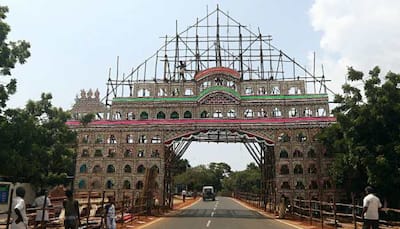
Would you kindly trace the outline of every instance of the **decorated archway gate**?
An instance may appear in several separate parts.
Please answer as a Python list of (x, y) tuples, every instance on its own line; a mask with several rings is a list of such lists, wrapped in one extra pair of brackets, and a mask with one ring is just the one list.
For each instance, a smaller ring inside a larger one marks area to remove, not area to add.
[[(101, 99), (98, 91), (82, 90), (72, 109), (73, 117), (67, 124), (78, 133), (77, 160), (74, 184), (77, 190), (117, 190), (121, 193), (133, 193), (137, 196), (149, 192), (167, 204), (171, 192), (170, 167), (174, 160), (179, 159), (192, 141), (209, 142), (234, 142), (244, 144), (259, 167), (263, 178), (262, 185), (264, 198), (282, 194), (290, 197), (317, 196), (323, 188), (328, 199), (333, 192), (327, 171), (331, 159), (315, 137), (320, 130), (335, 121), (329, 114), (328, 98), (325, 77), (312, 74), (279, 49), (271, 44), (271, 37), (252, 32), (218, 8), (182, 32), (165, 38), (165, 44), (129, 74), (108, 80), (106, 97)], [(95, 120), (85, 124), (79, 121), (88, 113), (95, 113)], [(153, 180), (149, 183), (149, 169), (158, 173), (152, 173)]]
[[(235, 143), (243, 143), (259, 168), (260, 168), (261, 178), (261, 195), (265, 203), (267, 196), (271, 197), (274, 189), (274, 164), (274, 156), (273, 144), (271, 140), (262, 138), (262, 137), (232, 129), (225, 129), (224, 125), (214, 125), (213, 129), (203, 130), (186, 134), (182, 136), (179, 136), (172, 140), (168, 140), (165, 142), (166, 146), (165, 153), (165, 176), (164, 180), (165, 184), (164, 190), (165, 195), (163, 198), (166, 202), (168, 206), (172, 204), (173, 187), (174, 188), (171, 172), (173, 167), (189, 147), (190, 144), (195, 141), (198, 142)], [(216, 154), (221, 152), (215, 152)]]

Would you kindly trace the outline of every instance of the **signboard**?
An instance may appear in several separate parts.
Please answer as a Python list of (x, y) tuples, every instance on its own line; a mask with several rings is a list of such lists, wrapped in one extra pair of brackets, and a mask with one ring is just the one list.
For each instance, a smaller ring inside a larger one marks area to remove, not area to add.
[(0, 204), (8, 204), (9, 194), (10, 185), (8, 184), (0, 184)]

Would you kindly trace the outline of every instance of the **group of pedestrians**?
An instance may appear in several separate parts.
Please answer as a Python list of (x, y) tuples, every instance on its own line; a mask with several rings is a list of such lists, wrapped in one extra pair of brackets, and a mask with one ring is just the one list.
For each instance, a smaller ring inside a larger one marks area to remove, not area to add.
[[(375, 195), (372, 187), (368, 186), (365, 189), (366, 196), (363, 199), (363, 208), (362, 213), (363, 225), (363, 229), (379, 229), (379, 211), (382, 207), (380, 199)], [(13, 219), (11, 226), (12, 229), (28, 229), (28, 219), (26, 213), (26, 205), (24, 200), (25, 194), (25, 189), (19, 186), (16, 190), (16, 197), (13, 199), (11, 216)], [(65, 192), (67, 199), (62, 203), (65, 210), (64, 225), (66, 229), (77, 229), (80, 224), (80, 218), (79, 205), (78, 201), (73, 198), (73, 193), (70, 189)], [(35, 228), (42, 222), (49, 222), (49, 214), (47, 210), (41, 210), (44, 208), (48, 208), (51, 204), (50, 200), (47, 196), (46, 192), (42, 191), (38, 197), (37, 197), (32, 205), (38, 208), (35, 220)], [(105, 205), (105, 227), (111, 229), (116, 229), (116, 210), (114, 197), (109, 197), (109, 201), (107, 205)], [(282, 212), (279, 216), (283, 218), (284, 213), (283, 213), (285, 205), (282, 204)], [(286, 203), (284, 196), (280, 202)], [(186, 196), (186, 190), (183, 194), (184, 200)], [(44, 228), (45, 224), (40, 226)]]
[[(26, 193), (24, 187), (18, 187), (16, 190), (16, 196), (17, 197), (13, 198), (11, 214), (12, 219), (11, 228), (14, 229), (28, 229), (28, 218), (26, 212), (26, 204), (24, 198)], [(77, 229), (80, 224), (80, 219), (79, 202), (73, 198), (73, 192), (70, 190), (66, 190), (65, 194), (67, 198), (63, 202), (63, 207), (65, 211), (64, 218), (64, 227), (67, 229)], [(45, 229), (45, 226), (49, 220), (49, 214), (48, 210), (42, 210), (51, 206), (50, 200), (47, 196), (47, 194), (44, 189), (40, 194), (34, 201), (32, 205), (37, 208), (34, 228), (36, 228), (43, 222), (44, 224), (40, 226)], [(116, 212), (115, 201), (114, 197), (109, 197), (109, 202), (104, 206), (105, 210), (104, 212), (105, 224), (106, 228), (111, 229), (116, 229)]]

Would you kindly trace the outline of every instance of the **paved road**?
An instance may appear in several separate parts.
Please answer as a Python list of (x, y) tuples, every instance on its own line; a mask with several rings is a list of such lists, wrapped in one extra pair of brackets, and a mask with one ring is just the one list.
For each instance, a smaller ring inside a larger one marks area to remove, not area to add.
[(216, 201), (201, 201), (190, 207), (179, 211), (156, 222), (145, 227), (145, 229), (257, 229), (261, 228), (276, 229), (289, 229), (293, 228), (288, 225), (266, 217), (255, 211), (246, 208), (229, 198), (223, 197), (217, 197)]

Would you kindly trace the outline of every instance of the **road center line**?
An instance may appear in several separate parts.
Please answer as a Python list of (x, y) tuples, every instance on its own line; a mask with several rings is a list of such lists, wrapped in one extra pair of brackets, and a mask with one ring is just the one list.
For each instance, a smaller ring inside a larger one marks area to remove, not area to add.
[(206, 227), (209, 227), (211, 223), (211, 220), (208, 220)]
[(213, 217), (215, 212), (214, 211), (211, 213), (211, 217)]

